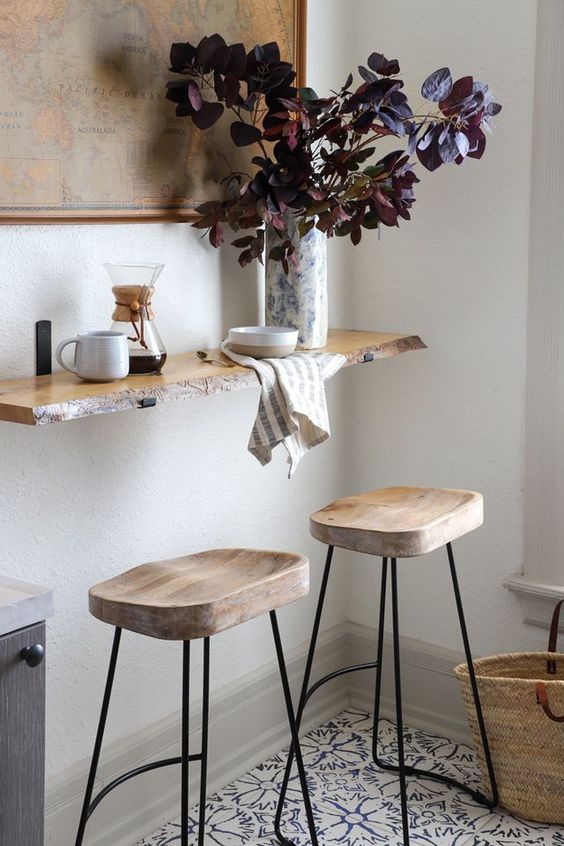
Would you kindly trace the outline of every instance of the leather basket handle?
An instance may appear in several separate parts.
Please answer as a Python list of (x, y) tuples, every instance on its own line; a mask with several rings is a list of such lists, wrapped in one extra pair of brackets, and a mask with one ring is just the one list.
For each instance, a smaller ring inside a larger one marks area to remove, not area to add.
[[(554, 610), (550, 630), (548, 648), (548, 652), (553, 653), (557, 653), (557, 646), (559, 627), (560, 613), (564, 600), (560, 600), (557, 604)], [(557, 671), (556, 661), (550, 658), (547, 662), (547, 671), (549, 674), (556, 675)]]
[(559, 716), (553, 713), (549, 703), (546, 685), (542, 682), (538, 682), (536, 686), (537, 703), (543, 708), (543, 710), (547, 717), (553, 721), (559, 723), (564, 723), (564, 715)]

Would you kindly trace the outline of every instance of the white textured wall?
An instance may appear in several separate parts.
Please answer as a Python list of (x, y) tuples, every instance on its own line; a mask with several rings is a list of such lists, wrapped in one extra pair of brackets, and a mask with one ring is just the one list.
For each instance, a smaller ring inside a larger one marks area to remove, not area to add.
[[(308, 538), (308, 512), (344, 492), (400, 482), (474, 487), (485, 492), (488, 518), (486, 527), (459, 544), (459, 557), (474, 641), (481, 652), (540, 644), (545, 635), (521, 626), (519, 609), (500, 583), (521, 562), (524, 357), (530, 148), (536, 3), (532, 0), (378, 0), (310, 0), (309, 83), (326, 91), (374, 49), (399, 58), (415, 105), (419, 84), (429, 71), (448, 63), (459, 76), (472, 71), (490, 81), (505, 108), (483, 162), (422, 175), (413, 222), (396, 231), (386, 230), (381, 244), (369, 238), (356, 250), (338, 241), (330, 244), (332, 324), (420, 332), (430, 349), (340, 374), (329, 388), (334, 438), (305, 459), (294, 480), (288, 484), (281, 454), (270, 468), (261, 469), (244, 450), (258, 400), (255, 390), (34, 430), (0, 423), (0, 456), (5, 492), (0, 517), (1, 571), (7, 574), (52, 585), (57, 594), (57, 615), (49, 625), (48, 768), (52, 775), (89, 754), (112, 633), (86, 613), (87, 586), (143, 561), (218, 545), (260, 545), (300, 549), (312, 555), (317, 583), (322, 550)], [(109, 323), (112, 301), (100, 263), (130, 259), (166, 262), (155, 302), (160, 330), (171, 353), (215, 343), (227, 326), (255, 320), (255, 273), (238, 271), (234, 254), (215, 252), (186, 226), (0, 227), (2, 274), (0, 364), (2, 377), (26, 374), (33, 370), (33, 322), (51, 317), (56, 339)], [(127, 637), (108, 737), (116, 738), (177, 709), (180, 651), (173, 645)], [(456, 646), (456, 628), (443, 560), (436, 556), (402, 565), (405, 633), (432, 642)], [(374, 625), (377, 594), (374, 561), (354, 559), (334, 582), (327, 624), (349, 618)], [(218, 637), (213, 650), (214, 686), (233, 680), (241, 669), (264, 663), (272, 653), (266, 620)], [(309, 634), (312, 601), (287, 610), (282, 617), (288, 644), (296, 644)]]
[[(111, 630), (87, 614), (87, 587), (146, 560), (175, 556), (209, 547), (246, 545), (301, 550), (312, 555), (315, 585), (323, 551), (308, 537), (308, 513), (342, 491), (344, 475), (344, 398), (349, 372), (339, 375), (329, 389), (334, 438), (305, 458), (293, 481), (288, 483), (282, 454), (265, 470), (245, 451), (257, 404), (258, 391), (248, 391), (36, 429), (0, 423), (0, 461), (4, 493), (0, 515), (0, 569), (3, 574), (50, 585), (55, 590), (57, 615), (49, 624), (48, 701), (48, 774), (53, 775), (90, 754), (112, 636)], [(256, 270), (238, 268), (235, 251), (216, 252), (194, 231), (183, 225), (134, 225), (126, 226), (0, 227), (0, 250), (3, 266), (0, 302), (0, 370), (3, 378), (32, 374), (34, 320), (52, 319), (56, 342), (82, 329), (107, 327), (113, 306), (110, 287), (100, 264), (105, 261), (143, 260), (165, 262), (155, 298), (158, 325), (170, 353), (216, 344), (227, 327), (256, 321)], [(177, 709), (180, 690), (180, 651), (177, 645), (126, 636), (107, 739), (117, 738)], [(273, 658), (269, 621), (263, 620), (217, 637), (212, 650), (214, 687)], [(344, 11), (334, 2), (335, 18), (328, 17), (326, 0), (312, 3), (311, 83), (326, 86), (340, 80), (345, 67), (339, 61), (323, 66), (323, 52), (344, 30), (335, 24)], [(311, 605), (304, 601), (282, 613), (283, 634), (289, 647), (305, 640), (310, 631)], [(340, 293), (339, 244), (331, 245), (333, 323), (347, 324), (346, 305)], [(343, 619), (345, 611), (337, 583), (326, 620), (329, 626)]]
[[(354, 322), (358, 328), (373, 325), (421, 333), (430, 350), (391, 360), (376, 370), (359, 368), (353, 373), (352, 486), (360, 490), (397, 483), (466, 487), (484, 492), (487, 525), (456, 545), (474, 647), (482, 653), (541, 646), (546, 634), (522, 625), (519, 604), (501, 585), (505, 575), (520, 568), (522, 557), (522, 490), (529, 193), (536, 11), (534, 0), (438, 0), (416, 3), (406, 0), (359, 0), (355, 5), (358, 24), (356, 42), (359, 59), (374, 49), (399, 58), (413, 106), (419, 105), (419, 86), (428, 73), (446, 64), (456, 77), (470, 73), (489, 82), (504, 108), (482, 161), (443, 168), (433, 175), (418, 167), (420, 178), (412, 221), (398, 230), (385, 230), (382, 243), (366, 239), (355, 254), (355, 278), (352, 286)], [(414, 638), (455, 647), (459, 641), (444, 555), (402, 563), (403, 629)], [(357, 622), (375, 624), (376, 572), (367, 558), (351, 580), (349, 614)]]

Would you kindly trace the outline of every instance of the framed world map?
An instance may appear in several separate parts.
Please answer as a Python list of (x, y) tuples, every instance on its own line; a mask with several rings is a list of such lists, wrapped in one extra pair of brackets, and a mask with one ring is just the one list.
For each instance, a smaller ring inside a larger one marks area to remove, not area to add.
[(203, 133), (189, 120), (175, 116), (174, 104), (165, 99), (165, 85), (169, 77), (169, 53), (172, 42), (198, 40), (217, 31), (230, 43), (242, 41), (248, 47), (277, 40), (285, 60), (294, 61), (301, 76), (305, 65), (306, 0), (23, 0), (0, 0), (0, 223), (172, 221), (189, 218), (198, 203), (221, 196), (220, 179), (225, 176), (229, 165), (244, 170), (246, 152), (235, 151), (229, 140), (229, 118)]

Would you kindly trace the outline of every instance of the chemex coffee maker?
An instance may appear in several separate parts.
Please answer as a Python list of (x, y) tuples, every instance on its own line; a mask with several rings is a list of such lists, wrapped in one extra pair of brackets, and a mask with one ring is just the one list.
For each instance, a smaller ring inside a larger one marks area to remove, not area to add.
[(116, 263), (105, 263), (104, 267), (112, 283), (112, 289), (115, 299), (112, 330), (124, 333), (127, 337), (129, 352), (129, 375), (159, 374), (167, 360), (167, 354), (155, 324), (152, 304), (156, 281), (165, 265), (160, 264)]

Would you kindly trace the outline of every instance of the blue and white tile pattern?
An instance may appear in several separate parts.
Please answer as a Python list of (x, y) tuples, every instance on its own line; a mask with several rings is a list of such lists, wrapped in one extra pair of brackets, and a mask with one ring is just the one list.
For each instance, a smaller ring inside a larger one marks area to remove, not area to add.
[[(349, 710), (310, 733), (303, 741), (303, 750), (321, 845), (330, 846), (402, 846), (400, 801), (397, 777), (376, 767), (371, 758), (372, 732), (371, 716), (356, 710)], [(408, 790), (412, 846), (564, 846), (564, 828), (520, 821), (504, 813), (492, 813), (474, 803), (466, 793), (429, 780), (408, 778)], [(279, 785), (286, 757), (279, 755), (262, 764), (212, 797), (209, 803), (209, 821), (206, 846), (276, 846), (272, 826)], [(406, 729), (406, 752), (409, 762), (478, 785), (475, 756), (470, 748), (421, 731)], [(297, 775), (290, 784), (284, 820), (284, 832), (301, 846), (307, 846), (308, 842)], [(144, 840), (137, 846), (180, 846), (180, 829), (176, 820)], [(383, 760), (394, 760), (397, 750), (395, 725), (383, 720), (380, 727), (380, 752)], [(192, 815), (192, 832), (196, 830), (196, 808)]]

